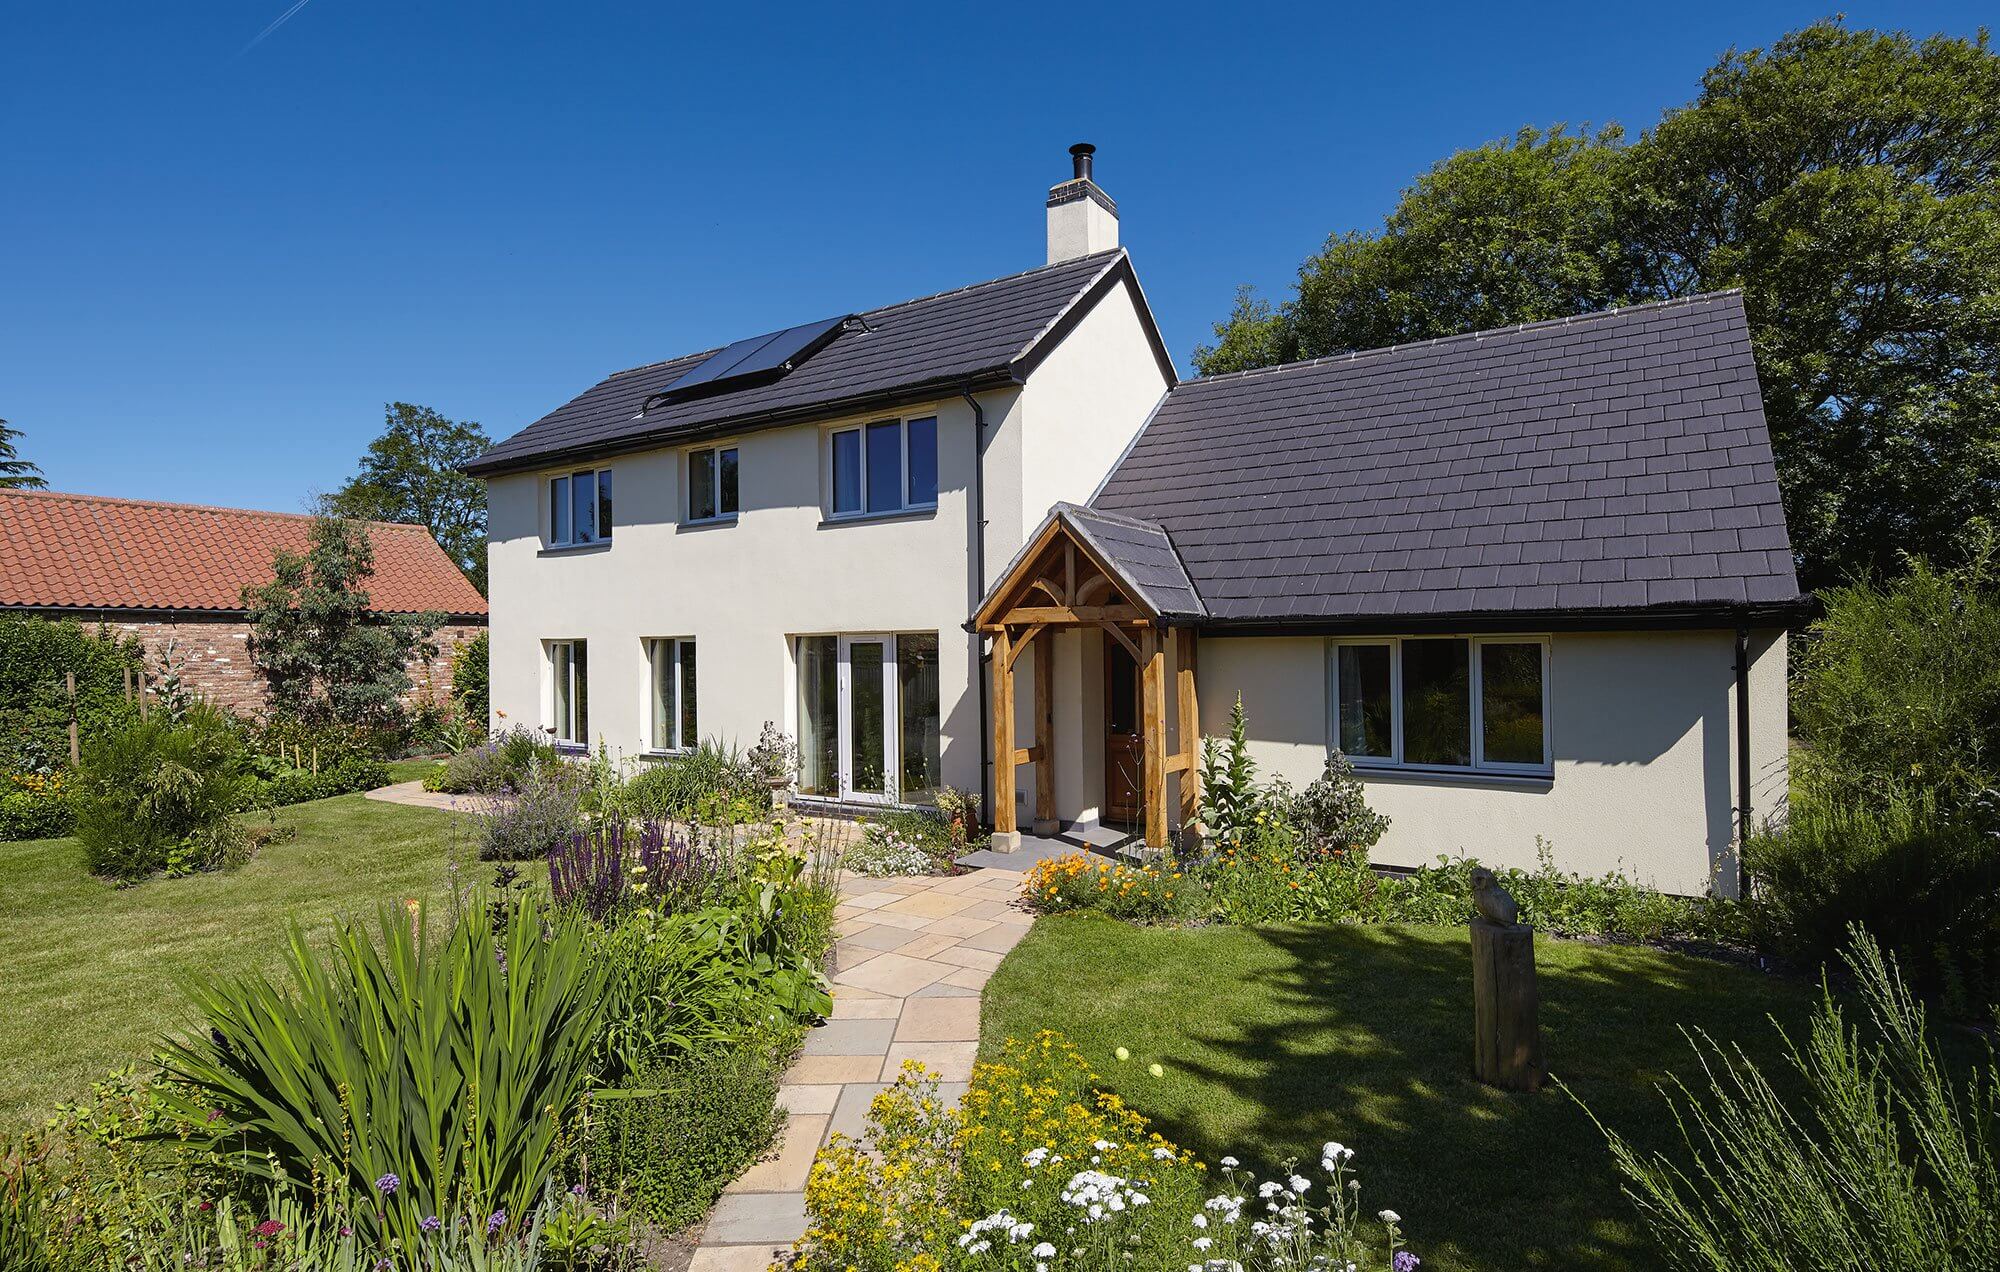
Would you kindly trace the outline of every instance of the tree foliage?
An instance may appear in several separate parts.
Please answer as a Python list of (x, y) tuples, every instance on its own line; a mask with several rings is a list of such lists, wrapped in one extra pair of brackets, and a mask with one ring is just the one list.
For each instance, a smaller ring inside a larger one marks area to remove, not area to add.
[(486, 589), (487, 510), (484, 483), (459, 471), (457, 467), (484, 452), (492, 443), (478, 423), (452, 421), (427, 407), (398, 402), (385, 406), (385, 428), (362, 457), (359, 473), (328, 499), (327, 512), (354, 519), (422, 524), (483, 595)]
[(250, 653), (269, 681), (272, 705), (278, 712), (314, 724), (333, 722), (364, 727), (392, 727), (403, 719), (402, 697), (412, 685), (406, 668), (412, 656), (433, 657), (436, 651), (429, 638), (445, 618), (438, 614), (386, 616), (370, 613), (366, 582), (373, 572), (373, 549), (365, 527), (351, 520), (325, 516), (313, 519), (307, 553), (277, 552), (271, 581), (242, 593), (251, 626)]
[[(73, 619), (53, 619), (30, 615), (0, 616), (0, 722), (0, 772), (47, 772), (67, 763), (67, 730), (73, 709), (83, 741), (122, 728), (137, 717), (137, 707), (125, 698), (126, 673), (144, 674), (144, 655), (137, 640), (103, 627), (87, 629)], [(75, 699), (69, 697), (65, 674), (75, 675)]]
[(46, 489), (47, 483), (36, 464), (18, 457), (16, 441), (22, 434), (20, 430), (10, 427), (5, 419), (0, 419), (0, 489)]
[(2000, 182), (2000, 62), (1986, 41), (1851, 30), (1828, 20), (1786, 35), (1767, 50), (1730, 51), (1705, 75), (1699, 97), (1628, 146), (1618, 132), (1533, 131), (1448, 158), (1417, 181), (1377, 234), (1337, 236), (1303, 264), (1295, 297), (1276, 307), (1245, 292), (1194, 361), (1204, 375), (1736, 286), (1743, 289), (1793, 537), (1810, 587), (1893, 567), (1904, 550), (1947, 561), (1965, 521), (2000, 504)]

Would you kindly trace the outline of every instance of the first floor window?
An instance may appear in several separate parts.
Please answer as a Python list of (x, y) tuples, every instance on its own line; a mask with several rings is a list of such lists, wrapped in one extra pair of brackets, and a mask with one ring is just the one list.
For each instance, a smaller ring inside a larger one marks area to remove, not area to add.
[(938, 637), (934, 632), (896, 635), (831, 635), (799, 637), (797, 644), (799, 730), (801, 751), (801, 792), (831, 798), (879, 802), (928, 803), (941, 783), (941, 714)]
[(1415, 637), (1337, 642), (1330, 660), (1334, 746), (1362, 765), (1398, 765), (1446, 770), (1548, 771), (1552, 761), (1547, 720), (1548, 644), (1543, 639), (1515, 637)]
[(552, 683), (550, 721), (557, 741), (569, 745), (584, 746), (588, 744), (587, 689), (587, 643), (583, 641), (553, 641), (548, 645)]
[(735, 447), (723, 448), (702, 448), (690, 452), (688, 458), (689, 521), (703, 521), (734, 518), (739, 510), (738, 475), (738, 452)]
[(581, 471), (551, 478), (549, 482), (549, 546), (574, 546), (609, 540), (612, 536), (612, 472), (609, 468)]
[(831, 512), (837, 516), (879, 514), (936, 507), (938, 483), (937, 422), (934, 416), (913, 419), (876, 421), (860, 427), (837, 430), (830, 434)]
[(696, 642), (691, 638), (669, 638), (649, 641), (651, 720), (650, 747), (657, 751), (675, 751), (693, 748), (698, 744)]

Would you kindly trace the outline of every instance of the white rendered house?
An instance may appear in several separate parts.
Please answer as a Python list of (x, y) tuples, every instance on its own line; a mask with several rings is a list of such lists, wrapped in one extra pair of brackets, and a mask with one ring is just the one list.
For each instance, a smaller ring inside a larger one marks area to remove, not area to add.
[(1733, 892), (1740, 826), (1775, 812), (1785, 792), (1785, 629), (1800, 602), (1739, 298), (1710, 296), (1181, 383), (1117, 236), (1117, 211), (1076, 147), (1074, 175), (1047, 196), (1049, 263), (1027, 272), (903, 303), (825, 319), (611, 375), (468, 466), (489, 484), (493, 723), (524, 724), (643, 763), (711, 737), (747, 746), (770, 719), (801, 743), (798, 800), (861, 808), (926, 801), (941, 783), (984, 793), (999, 836), (1128, 822), (1162, 844), (1190, 807), (1194, 737), (1221, 731), (1240, 693), (1263, 770), (1309, 782), (1335, 745), (1352, 757), (1392, 825), (1374, 860), (1404, 866), (1463, 852), (1500, 864), (1532, 863), (1539, 836), (1574, 870), (1622, 869), (1668, 890)]

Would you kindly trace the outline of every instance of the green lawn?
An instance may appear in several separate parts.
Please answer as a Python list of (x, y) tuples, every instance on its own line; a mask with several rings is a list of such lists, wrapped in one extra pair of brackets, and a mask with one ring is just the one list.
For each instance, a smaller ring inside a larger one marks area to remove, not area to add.
[[(1366, 1211), (1397, 1209), (1426, 1270), (1656, 1267), (1611, 1171), (1601, 1135), (1569, 1098), (1553, 1088), (1535, 1096), (1506, 1095), (1471, 1081), (1469, 938), (1463, 928), (1367, 927), (1148, 929), (1082, 916), (1042, 919), (986, 986), (982, 1051), (990, 1055), (1001, 1039), (1050, 1027), (1069, 1035), (1158, 1130), (1213, 1160), (1228, 1153), (1267, 1170), (1293, 1154), (1317, 1170), (1320, 1144), (1331, 1138), (1356, 1149)], [(1594, 945), (1538, 939), (1538, 962), (1546, 1061), (1603, 1119), (1642, 1143), (1666, 1146), (1673, 1128), (1654, 1086), (1669, 1068), (1688, 1074), (1694, 1063), (1677, 1025), (1697, 1026), (1770, 1060), (1779, 1048), (1768, 1014), (1796, 1026), (1810, 1009), (1808, 988), (1746, 970), (1643, 948)], [(1122, 1066), (1111, 1055), (1122, 1044), (1133, 1054)], [(1156, 1060), (1167, 1068), (1160, 1080), (1145, 1071)]]
[[(78, 1094), (107, 1070), (145, 1056), (155, 1038), (187, 1021), (180, 984), (188, 976), (277, 967), (288, 919), (324, 931), (336, 915), (373, 916), (380, 901), (444, 896), (447, 860), (470, 863), (472, 843), (459, 819), (448, 813), (380, 803), (356, 794), (280, 809), (279, 822), (297, 827), (296, 838), (267, 845), (242, 869), (116, 888), (86, 875), (77, 843), (69, 839), (0, 843), (0, 1098), (0, 1132), (19, 1128)], [(419, 777), (432, 762), (412, 761), (392, 765), (395, 781)], [(484, 878), (484, 871), (467, 869), (467, 878)]]

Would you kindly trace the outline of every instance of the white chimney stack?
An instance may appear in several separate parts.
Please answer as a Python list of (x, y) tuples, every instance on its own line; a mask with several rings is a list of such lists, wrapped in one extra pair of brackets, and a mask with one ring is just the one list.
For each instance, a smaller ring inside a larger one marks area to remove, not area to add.
[(1118, 217), (1115, 202), (1092, 180), (1094, 146), (1085, 142), (1069, 147), (1073, 162), (1073, 178), (1050, 188), (1047, 203), (1047, 236), (1048, 264), (1054, 264), (1118, 247)]

